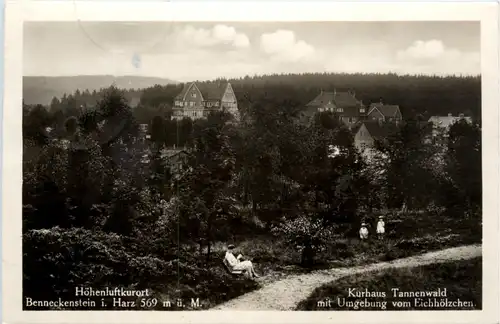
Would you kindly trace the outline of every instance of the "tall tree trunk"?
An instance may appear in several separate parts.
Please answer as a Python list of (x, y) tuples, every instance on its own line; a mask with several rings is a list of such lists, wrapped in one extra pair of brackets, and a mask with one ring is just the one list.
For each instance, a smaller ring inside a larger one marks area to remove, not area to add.
[(207, 255), (206, 262), (207, 266), (209, 265), (211, 252), (211, 244), (210, 240), (208, 240), (207, 245)]
[(207, 241), (207, 249), (206, 262), (207, 266), (209, 265), (211, 253), (211, 238), (212, 220), (212, 213), (210, 213), (208, 218), (207, 231), (206, 235)]
[(305, 244), (305, 246), (303, 250), (302, 251), (301, 262), (302, 266), (307, 268), (312, 266), (314, 261), (314, 251), (311, 245), (308, 243), (309, 244)]

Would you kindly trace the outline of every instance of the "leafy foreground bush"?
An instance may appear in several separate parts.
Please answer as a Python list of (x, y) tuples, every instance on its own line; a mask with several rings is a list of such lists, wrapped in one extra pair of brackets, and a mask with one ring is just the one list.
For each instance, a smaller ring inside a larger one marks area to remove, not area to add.
[(24, 296), (39, 300), (47, 300), (58, 298), (75, 299), (75, 287), (91, 287), (95, 289), (122, 287), (127, 287), (131, 289), (141, 289), (144, 284), (152, 285), (161, 281), (166, 273), (171, 273), (174, 269), (172, 264), (151, 256), (142, 256), (134, 255), (125, 249), (126, 243), (123, 238), (116, 234), (78, 228), (66, 229), (55, 227), (50, 229), (30, 230), (23, 237), (23, 252), (24, 274), (23, 282)]
[[(471, 260), (436, 264), (414, 268), (391, 269), (376, 273), (369, 273), (345, 277), (316, 289), (309, 297), (297, 305), (297, 310), (408, 310), (412, 309), (419, 310), (480, 310), (482, 306), (482, 257)], [(393, 288), (397, 288), (401, 292), (430, 292), (447, 289), (445, 296), (407, 297), (394, 296)], [(373, 297), (355, 296), (360, 292), (374, 292), (378, 294), (384, 293), (385, 297)], [(470, 303), (451, 306), (450, 302), (460, 301)], [(438, 302), (438, 306), (425, 305), (428, 300)], [(363, 301), (366, 305), (355, 304)]]
[[(171, 260), (165, 260), (151, 255), (141, 255), (130, 248), (138, 245), (116, 234), (78, 228), (65, 229), (55, 228), (28, 231), (23, 237), (23, 261), (24, 265), (23, 292), (25, 298), (48, 301), (61, 299), (71, 301), (81, 298), (75, 295), (75, 288), (90, 288), (94, 290), (122, 288), (136, 291), (148, 289), (149, 299), (157, 298), (157, 309), (176, 310), (176, 301), (179, 297), (188, 303), (191, 298), (199, 298), (204, 309), (256, 288), (257, 284), (248, 280), (230, 277), (220, 265), (220, 260), (215, 260), (207, 267), (199, 263), (194, 256), (182, 252)], [(124, 309), (117, 306), (113, 297), (104, 297), (105, 307), (101, 303), (101, 297), (89, 297), (97, 305), (88, 309)], [(122, 298), (123, 302), (136, 300), (135, 307), (125, 308), (137, 310), (148, 309), (140, 306), (136, 296)], [(170, 302), (172, 307), (164, 308), (163, 302)]]

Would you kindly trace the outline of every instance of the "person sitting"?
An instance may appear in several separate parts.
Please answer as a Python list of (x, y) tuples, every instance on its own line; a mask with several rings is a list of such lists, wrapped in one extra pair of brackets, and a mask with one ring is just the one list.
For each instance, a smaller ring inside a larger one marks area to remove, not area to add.
[(360, 239), (362, 240), (366, 240), (368, 238), (368, 234), (369, 234), (368, 230), (366, 226), (366, 223), (363, 222), (359, 231)]
[(234, 255), (235, 251), (235, 247), (233, 244), (229, 244), (225, 256), (225, 260), (231, 271), (242, 271), (247, 277), (252, 278), (258, 278), (259, 276), (255, 271), (252, 262), (248, 260), (242, 261), (240, 260), (244, 257), (240, 254), (236, 257)]

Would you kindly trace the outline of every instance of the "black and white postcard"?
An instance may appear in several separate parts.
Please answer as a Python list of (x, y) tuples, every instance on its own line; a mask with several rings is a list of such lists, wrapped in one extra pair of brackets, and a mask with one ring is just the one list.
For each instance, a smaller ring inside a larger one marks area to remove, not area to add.
[(333, 321), (345, 323), (498, 323), (498, 238), (499, 108), (498, 3), (443, 3), (211, 2), (132, 2), (46, 1), (7, 3), (3, 121), (3, 320), (7, 323), (324, 323)]

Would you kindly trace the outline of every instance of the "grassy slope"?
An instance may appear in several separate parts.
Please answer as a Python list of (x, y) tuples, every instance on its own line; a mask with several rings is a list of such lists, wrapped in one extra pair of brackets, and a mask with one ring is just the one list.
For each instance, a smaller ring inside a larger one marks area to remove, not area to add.
[[(390, 269), (377, 274), (369, 273), (346, 277), (327, 285), (321, 287), (315, 290), (308, 299), (303, 301), (298, 305), (297, 310), (355, 310), (353, 306), (349, 307), (339, 307), (338, 298), (348, 301), (364, 300), (364, 298), (349, 297), (348, 288), (355, 288), (360, 291), (386, 292), (386, 298), (367, 298), (370, 302), (381, 301), (387, 301), (387, 310), (407, 310), (411, 309), (426, 310), (469, 310), (473, 309), (480, 310), (482, 306), (482, 257), (471, 260), (424, 266), (411, 269)], [(398, 288), (402, 291), (432, 291), (447, 288), (446, 298), (450, 301), (469, 301), (473, 303), (474, 307), (449, 307), (437, 308), (415, 307), (415, 298), (394, 298), (391, 288)], [(332, 302), (332, 306), (327, 308), (318, 306), (318, 301), (324, 301), (328, 297)], [(399, 307), (393, 305), (393, 301), (409, 301), (411, 306)], [(358, 308), (365, 310), (380, 310), (381, 308), (372, 304), (372, 307)]]
[[(236, 237), (234, 241), (241, 250), (241, 253), (250, 258), (254, 263), (258, 273), (266, 275), (263, 284), (278, 280), (290, 274), (309, 272), (315, 269), (325, 268), (354, 266), (395, 259), (456, 246), (481, 242), (481, 227), (477, 220), (456, 219), (451, 217), (422, 214), (389, 216), (386, 220), (387, 237), (381, 241), (372, 236), (367, 242), (360, 242), (357, 238), (350, 239), (342, 236), (334, 237), (329, 245), (317, 255), (317, 265), (312, 269), (304, 269), (299, 267), (300, 253), (284, 242), (267, 235)], [(182, 285), (160, 290), (169, 292), (170, 300), (180, 295), (189, 299), (196, 296), (203, 300), (204, 308), (208, 308), (246, 293), (259, 288), (259, 284), (252, 281), (232, 276), (226, 273), (221, 262), (224, 255), (224, 243), (217, 243), (213, 248), (213, 256), (208, 270), (200, 262), (199, 269), (204, 269), (196, 275), (186, 273), (178, 282)], [(374, 216), (372, 228), (375, 229)]]

